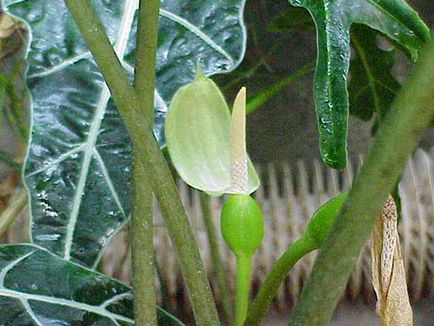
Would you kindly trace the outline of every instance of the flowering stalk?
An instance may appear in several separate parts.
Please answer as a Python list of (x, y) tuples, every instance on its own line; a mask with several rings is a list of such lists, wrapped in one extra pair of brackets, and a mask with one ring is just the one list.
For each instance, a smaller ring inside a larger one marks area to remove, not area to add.
[(248, 195), (248, 162), (246, 146), (246, 89), (243, 87), (238, 94), (235, 100), (232, 115), (230, 145), (231, 179), (231, 191), (239, 194), (233, 195), (224, 205), (221, 215), (221, 230), (225, 241), (235, 255), (237, 262), (236, 290), (235, 313), (235, 326), (243, 325), (246, 318), (249, 303), (250, 283), (253, 255), (262, 242), (264, 234), (264, 225), (262, 212), (254, 199)]
[(226, 243), (237, 258), (237, 280), (235, 325), (242, 325), (245, 319), (249, 302), (251, 263), (253, 255), (261, 243), (264, 235), (264, 225), (262, 212), (257, 203), (250, 195), (259, 185), (259, 180), (253, 166), (248, 157), (246, 147), (246, 89), (242, 88), (236, 97), (231, 116), (227, 105), (217, 85), (204, 74), (198, 66), (196, 78), (193, 82), (180, 88), (173, 97), (166, 121), (166, 137), (169, 151), (174, 166), (184, 181), (193, 187), (213, 195), (231, 194), (230, 198), (226, 201), (222, 210), (220, 224), (223, 237)]

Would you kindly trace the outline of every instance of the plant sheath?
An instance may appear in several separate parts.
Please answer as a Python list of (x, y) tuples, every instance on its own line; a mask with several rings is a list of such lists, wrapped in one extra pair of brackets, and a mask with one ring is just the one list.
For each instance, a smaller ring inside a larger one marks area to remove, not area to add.
[(26, 189), (21, 189), (16, 195), (12, 196), (10, 201), (5, 209), (1, 212), (0, 217), (0, 238), (4, 234), (16, 219), (26, 206), (28, 201), (28, 197)]
[(114, 101), (117, 106), (126, 125), (134, 146), (140, 154), (140, 163), (150, 182), (154, 193), (160, 204), (164, 221), (177, 254), (185, 282), (190, 294), (190, 298), (197, 325), (220, 325), (214, 301), (197, 245), (194, 239), (187, 215), (181, 201), (169, 168), (155, 138), (150, 124), (141, 106), (135, 91), (129, 84), (127, 76), (113, 48), (101, 22), (95, 13), (88, 0), (65, 0), (68, 7), (107, 83)]
[(17, 172), (21, 171), (21, 165), (15, 161), (13, 157), (8, 153), (5, 151), (1, 149), (0, 150), (0, 161), (2, 162), (10, 168)]
[[(154, 257), (153, 234), (153, 197), (152, 188), (143, 167), (140, 163), (140, 151), (133, 144), (132, 157), (132, 211), (130, 228), (131, 240), (133, 281), (134, 297), (134, 308), (135, 324), (140, 325), (157, 325)], [(154, 120), (154, 94), (156, 74), (156, 55), (158, 39), (159, 5), (159, 0), (141, 0), (139, 4), (139, 16), (136, 46), (136, 62), (134, 78), (134, 87), (137, 95), (141, 100), (142, 109), (150, 123)]]
[(362, 247), (366, 239), (372, 231), (375, 222), (387, 197), (393, 189), (409, 156), (416, 148), (418, 140), (434, 117), (433, 105), (434, 101), (434, 43), (431, 39), (427, 44), (418, 61), (381, 125), (376, 138), (359, 173), (356, 177), (347, 199), (329, 235), (316, 260), (310, 277), (300, 296), (289, 325), (325, 325), (330, 320), (338, 300), (342, 293), (351, 271)]
[(282, 255), (277, 261), (267, 276), (252, 304), (249, 309), (245, 324), (251, 326), (260, 325), (266, 314), (280, 286), (294, 265), (304, 256), (317, 248), (312, 241), (309, 241), (307, 237), (302, 237), (294, 242)]

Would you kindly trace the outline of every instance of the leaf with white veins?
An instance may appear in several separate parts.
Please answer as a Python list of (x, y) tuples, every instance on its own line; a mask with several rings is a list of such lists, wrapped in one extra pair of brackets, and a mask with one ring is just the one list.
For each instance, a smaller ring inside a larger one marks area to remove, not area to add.
[[(134, 325), (132, 293), (129, 287), (115, 280), (71, 262), (62, 259), (42, 248), (34, 245), (0, 245), (0, 325), (35, 326), (54, 325), (102, 325), (107, 326)], [(159, 325), (176, 326), (183, 326), (181, 322), (163, 310), (158, 307), (158, 317)]]

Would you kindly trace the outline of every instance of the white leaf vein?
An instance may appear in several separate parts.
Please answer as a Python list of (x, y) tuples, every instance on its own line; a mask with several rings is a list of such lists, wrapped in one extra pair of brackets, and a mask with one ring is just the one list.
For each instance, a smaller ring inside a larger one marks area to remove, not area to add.
[(0, 287), (0, 296), (4, 296), (18, 299), (19, 300), (31, 300), (53, 304), (65, 306), (80, 310), (91, 312), (110, 319), (114, 319), (126, 322), (132, 324), (134, 323), (133, 319), (117, 314), (111, 312), (99, 306), (90, 305), (85, 303), (79, 302), (72, 300), (35, 294), (19, 292), (2, 287)]
[[(82, 166), (80, 172), (79, 179), (73, 200), (73, 203), (70, 216), (67, 227), (67, 231), (65, 239), (64, 256), (65, 259), (69, 260), (71, 256), (71, 249), (73, 241), (73, 237), (78, 217), (85, 186), (94, 149), (108, 102), (110, 98), (110, 92), (106, 84), (101, 93), (97, 106), (96, 112), (92, 122), (85, 149)], [(125, 6), (123, 16), (120, 25), (117, 40), (115, 46), (115, 51), (118, 57), (122, 59), (124, 56), (135, 12), (138, 5), (138, 0), (131, 1), (125, 1)]]
[(201, 39), (207, 44), (230, 61), (232, 67), (234, 64), (235, 60), (219, 45), (209, 36), (196, 26), (188, 21), (188, 20), (173, 13), (169, 11), (164, 9), (160, 9), (160, 15), (169, 19), (179, 24), (185, 28), (189, 30)]

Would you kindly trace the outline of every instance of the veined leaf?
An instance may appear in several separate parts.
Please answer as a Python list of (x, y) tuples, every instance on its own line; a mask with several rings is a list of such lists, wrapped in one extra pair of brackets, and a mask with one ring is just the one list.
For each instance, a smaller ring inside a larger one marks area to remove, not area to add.
[(354, 25), (351, 30), (351, 43), (355, 51), (355, 57), (351, 62), (350, 72), (351, 76), (351, 80), (348, 87), (350, 107), (350, 113), (355, 115), (364, 120), (369, 120), (375, 111), (377, 114), (377, 119), (381, 119), (385, 114), (389, 108), (400, 86), (391, 73), (391, 69), (393, 65), (395, 56), (395, 51), (384, 51), (377, 47), (377, 32), (363, 25)]
[[(25, 181), (31, 195), (32, 241), (67, 259), (72, 259), (88, 266), (95, 266), (105, 245), (117, 230), (127, 222), (130, 211), (130, 172), (131, 148), (128, 135), (101, 75), (63, 1), (41, 0), (6, 0), (5, 4), (8, 12), (24, 20), (31, 31), (31, 40), (28, 50), (28, 65), (27, 81), (31, 93), (33, 114), (31, 142), (25, 166)], [(177, 88), (193, 79), (195, 62), (199, 59), (206, 74), (230, 71), (238, 65), (244, 53), (245, 45), (245, 32), (242, 20), (243, 0), (196, 1), (178, 0), (174, 1), (162, 1), (160, 13), (160, 35), (158, 52), (156, 98), (156, 134), (161, 135), (160, 131), (169, 101)], [(133, 71), (138, 0), (120, 0), (106, 1), (94, 0), (92, 5), (102, 21), (122, 63), (129, 72)]]
[[(130, 288), (120, 282), (71, 262), (67, 261), (56, 256), (41, 247), (22, 244), (24, 245), (0, 245), (0, 307), (1, 325), (33, 325), (37, 326), (48, 325), (108, 325), (134, 325), (132, 293)], [(158, 308), (159, 325), (183, 325), (180, 321), (163, 310)]]
[(342, 0), (288, 0), (292, 5), (306, 7), (315, 21), (317, 32), (318, 56), (315, 78), (314, 98), (320, 135), (320, 152), (325, 163), (334, 168), (342, 169), (346, 164), (346, 143), (348, 112), (348, 95), (346, 85), (350, 56), (350, 24), (355, 23), (364, 24), (381, 32), (400, 45), (409, 52), (411, 56), (415, 61), (424, 42), (430, 38), (429, 30), (416, 13), (404, 0), (356, 0), (352, 1)]

